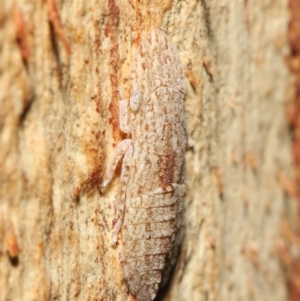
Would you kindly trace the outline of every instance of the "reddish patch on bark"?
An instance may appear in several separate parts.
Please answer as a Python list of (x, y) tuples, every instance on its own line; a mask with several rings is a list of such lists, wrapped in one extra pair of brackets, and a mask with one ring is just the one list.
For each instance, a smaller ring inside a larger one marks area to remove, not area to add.
[(221, 196), (223, 195), (224, 187), (222, 176), (222, 172), (220, 168), (219, 167), (215, 167), (214, 169), (213, 167), (213, 174), (217, 187), (220, 197)]
[(6, 245), (6, 247), (9, 257), (13, 259), (18, 257), (18, 256), (20, 252), (20, 248), (18, 243), (17, 238), (15, 231), (15, 229), (12, 222), (9, 220), (7, 223), (5, 230), (4, 240)]
[(103, 172), (101, 166), (97, 166), (92, 172), (87, 179), (82, 182), (80, 186), (75, 187), (74, 191), (73, 192), (73, 197), (74, 203), (78, 203), (81, 195), (87, 193), (85, 194), (91, 195), (96, 191), (94, 190), (99, 190), (99, 187), (102, 181), (102, 176)]
[[(289, 3), (291, 18), (288, 29), (288, 34), (291, 50), (291, 54), (288, 61), (292, 72), (294, 73), (296, 86), (295, 88), (296, 92), (295, 96), (294, 103), (288, 107), (288, 116), (293, 133), (292, 152), (294, 160), (296, 175), (296, 181), (295, 185), (296, 189), (295, 193), (298, 201), (298, 214), (300, 218), (300, 0), (290, 0)], [(300, 300), (300, 256), (296, 261), (292, 263), (292, 270), (291, 275), (288, 281), (288, 285), (290, 297), (290, 300), (295, 301)], [(298, 238), (300, 238), (300, 225), (299, 223), (297, 234)]]
[[(97, 94), (91, 96), (91, 101), (92, 99), (95, 103), (96, 107), (96, 112), (100, 114), (104, 113), (103, 112), (103, 108), (102, 103), (103, 105), (102, 98), (101, 84), (100, 81), (97, 85)], [(97, 67), (96, 69), (96, 73), (98, 73)]]
[(137, 46), (141, 43), (141, 36), (140, 32), (149, 31), (154, 28), (163, 27), (162, 22), (163, 13), (171, 9), (172, 5), (172, 0), (148, 1), (144, 2), (139, 0), (140, 1), (128, 0), (129, 3), (135, 12), (135, 32), (138, 33), (133, 42), (134, 45)]
[(110, 77), (111, 84), (112, 90), (112, 97), (109, 109), (111, 114), (110, 120), (109, 120), (113, 128), (113, 135), (114, 141), (118, 141), (123, 137), (119, 129), (119, 124), (118, 120), (119, 112), (119, 101), (118, 103), (119, 95), (118, 88), (119, 84), (118, 80), (119, 60), (120, 62), (118, 50), (117, 33), (119, 22), (119, 10), (116, 5), (115, 0), (109, 0), (108, 5), (109, 11), (108, 18), (105, 29), (105, 36), (110, 38), (111, 42), (110, 57), (110, 62), (112, 70)]
[(59, 39), (61, 40), (68, 55), (71, 53), (71, 48), (68, 42), (64, 32), (59, 13), (56, 5), (55, 0), (46, 0), (47, 7), (48, 11), (49, 20), (53, 26), (55, 32)]
[(78, 203), (80, 198), (81, 190), (82, 189), (78, 186), (74, 188), (73, 193), (73, 199), (75, 203)]
[(30, 51), (26, 36), (26, 24), (24, 20), (22, 12), (17, 8), (15, 8), (14, 11), (14, 20), (16, 28), (16, 39), (20, 49), (23, 60), (26, 61), (30, 55)]

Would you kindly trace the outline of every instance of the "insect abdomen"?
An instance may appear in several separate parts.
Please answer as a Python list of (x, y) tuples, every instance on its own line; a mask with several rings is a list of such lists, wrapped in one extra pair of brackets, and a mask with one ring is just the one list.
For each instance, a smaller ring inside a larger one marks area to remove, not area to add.
[[(176, 258), (182, 234), (182, 215), (183, 211), (182, 204), (182, 199), (184, 192), (184, 185), (179, 185), (174, 191), (163, 194), (144, 195), (127, 201), (125, 216), (122, 230), (123, 252), (123, 259), (124, 273), (131, 292), (135, 295), (139, 301), (150, 301), (154, 299), (159, 288), (163, 286), (169, 277), (169, 274)], [(165, 205), (161, 206), (163, 200)]]

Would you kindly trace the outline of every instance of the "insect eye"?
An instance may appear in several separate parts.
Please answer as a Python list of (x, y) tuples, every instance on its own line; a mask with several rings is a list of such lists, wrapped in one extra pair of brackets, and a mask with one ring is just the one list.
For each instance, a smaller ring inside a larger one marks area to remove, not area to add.
[(139, 109), (140, 105), (140, 104), (142, 97), (141, 93), (137, 91), (133, 91), (130, 98), (130, 107), (133, 111), (137, 111)]

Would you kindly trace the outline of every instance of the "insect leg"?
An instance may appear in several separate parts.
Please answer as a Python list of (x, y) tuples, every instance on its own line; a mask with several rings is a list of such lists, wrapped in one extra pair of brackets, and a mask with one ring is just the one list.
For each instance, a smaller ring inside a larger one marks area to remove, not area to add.
[(123, 221), (125, 206), (126, 198), (126, 194), (127, 184), (129, 179), (131, 166), (131, 162), (133, 153), (133, 145), (131, 144), (128, 148), (124, 156), (121, 173), (119, 187), (117, 195), (116, 193), (115, 206), (115, 222), (113, 230), (112, 245), (115, 245), (117, 241), (118, 232), (119, 232)]
[(112, 179), (116, 169), (118, 163), (123, 156), (128, 150), (132, 145), (132, 140), (130, 139), (124, 139), (118, 144), (114, 152), (113, 158), (111, 163), (108, 168), (105, 179), (100, 187), (102, 189), (106, 187)]
[(128, 122), (128, 115), (127, 102), (126, 100), (122, 100), (120, 101), (119, 110), (119, 125), (122, 132), (126, 133), (130, 133), (131, 131), (130, 123), (129, 125)]

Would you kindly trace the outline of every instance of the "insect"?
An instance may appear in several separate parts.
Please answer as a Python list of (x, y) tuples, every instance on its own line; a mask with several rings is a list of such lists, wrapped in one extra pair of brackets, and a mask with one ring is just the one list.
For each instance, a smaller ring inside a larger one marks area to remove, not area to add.
[(184, 181), (186, 140), (184, 110), (184, 101), (186, 90), (182, 68), (178, 51), (167, 35), (161, 29), (156, 29), (149, 32), (142, 40), (133, 58), (131, 69), (131, 84), (132, 90), (128, 109), (126, 100), (120, 100), (119, 117), (120, 128), (125, 134), (130, 134), (132, 138), (122, 140), (116, 147), (111, 164), (101, 188), (105, 188), (112, 179), (119, 161), (123, 158), (119, 186), (115, 201), (115, 216), (113, 230), (113, 244), (116, 244), (120, 231), (123, 249), (121, 254), (124, 273), (124, 277), (132, 294), (140, 301), (150, 301), (154, 299), (159, 289), (165, 285), (176, 260), (183, 233), (183, 222), (185, 187)]

